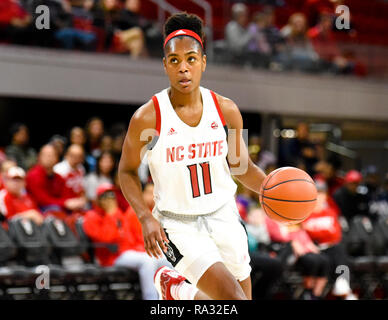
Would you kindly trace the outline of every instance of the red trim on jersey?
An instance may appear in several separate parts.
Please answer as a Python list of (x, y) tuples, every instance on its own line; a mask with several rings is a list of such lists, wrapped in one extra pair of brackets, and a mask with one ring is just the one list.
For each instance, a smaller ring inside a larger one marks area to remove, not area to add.
[(216, 107), (219, 115), (222, 122), (222, 125), (225, 126), (226, 124), (220, 107), (216, 96), (214, 92), (210, 90), (210, 92), (212, 96)]
[(201, 39), (199, 35), (192, 31), (187, 29), (179, 29), (169, 34), (166, 38), (164, 42), (164, 46), (162, 47), (165, 47), (168, 41), (177, 36), (181, 36), (186, 35), (184, 36), (189, 36), (195, 39), (201, 44), (201, 45), (203, 49), (203, 44)]
[(156, 130), (158, 133), (158, 135), (160, 135), (161, 121), (161, 116), (159, 104), (158, 100), (156, 96), (153, 96), (152, 99), (154, 104), (156, 115)]

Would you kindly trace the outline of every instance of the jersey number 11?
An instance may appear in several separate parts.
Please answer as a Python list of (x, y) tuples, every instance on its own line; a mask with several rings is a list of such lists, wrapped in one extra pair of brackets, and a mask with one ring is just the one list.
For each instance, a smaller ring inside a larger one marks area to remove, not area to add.
[[(212, 189), (210, 171), (209, 162), (205, 162), (198, 164), (200, 165), (202, 170), (203, 184), (204, 194), (208, 194), (212, 193)], [(199, 197), (200, 195), (199, 185), (198, 181), (197, 164), (193, 164), (187, 166), (190, 172), (190, 176), (192, 191), (193, 198)]]

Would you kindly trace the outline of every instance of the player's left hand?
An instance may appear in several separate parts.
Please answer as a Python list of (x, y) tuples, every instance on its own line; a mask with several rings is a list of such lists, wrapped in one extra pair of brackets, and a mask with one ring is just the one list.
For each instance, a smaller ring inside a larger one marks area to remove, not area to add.
[(159, 250), (161, 249), (165, 252), (167, 252), (167, 248), (164, 242), (168, 243), (169, 241), (163, 229), (158, 221), (150, 214), (146, 219), (141, 221), (144, 239), (145, 250), (150, 257), (158, 258), (163, 256), (163, 253)]

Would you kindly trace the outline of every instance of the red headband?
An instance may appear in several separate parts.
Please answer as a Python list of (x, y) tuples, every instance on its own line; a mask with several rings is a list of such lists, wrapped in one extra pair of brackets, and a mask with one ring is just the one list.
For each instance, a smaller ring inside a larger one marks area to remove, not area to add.
[(164, 42), (164, 47), (165, 47), (168, 41), (177, 36), (181, 36), (184, 35), (189, 36), (195, 38), (201, 45), (203, 49), (203, 44), (201, 39), (199, 35), (192, 31), (187, 29), (179, 29), (169, 34), (166, 38)]

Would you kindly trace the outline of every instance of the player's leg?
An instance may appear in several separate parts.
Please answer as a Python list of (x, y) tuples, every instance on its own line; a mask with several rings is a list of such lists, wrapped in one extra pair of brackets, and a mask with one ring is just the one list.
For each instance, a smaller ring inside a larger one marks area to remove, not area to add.
[[(248, 300), (241, 285), (227, 269), (222, 262), (216, 262), (206, 270), (197, 283), (197, 287), (185, 281), (185, 279), (181, 274), (174, 270), (166, 267), (159, 269), (155, 275), (155, 285), (162, 299), (168, 300), (172, 299), (177, 300)], [(249, 288), (248, 279), (244, 280), (244, 287)]]
[(250, 276), (246, 279), (238, 282), (243, 290), (245, 295), (247, 299), (252, 300), (252, 287), (251, 278)]
[(222, 259), (224, 268), (225, 268), (234, 280), (234, 284), (238, 284), (245, 297), (244, 299), (252, 299), (252, 287), (250, 275), (251, 270), (250, 261), (250, 257), (248, 249), (248, 241), (246, 231), (239, 219), (238, 210), (234, 198), (233, 198), (216, 213), (208, 218), (208, 223), (210, 227), (212, 238), (216, 244)]
[[(246, 300), (247, 296), (244, 292), (243, 288), (222, 262), (217, 262), (209, 268), (206, 271), (199, 280), (196, 287), (212, 299), (219, 300)], [(249, 286), (244, 279), (244, 286), (248, 289)]]
[[(246, 233), (235, 215), (223, 222), (224, 210), (230, 210), (231, 206), (226, 206), (218, 215), (213, 213), (214, 221), (209, 220), (203, 225), (195, 221), (191, 222), (178, 221), (164, 217), (161, 221), (167, 237), (169, 239), (167, 257), (179, 274), (168, 270), (157, 273), (155, 279), (155, 283), (163, 298), (178, 299), (182, 296), (188, 298), (183, 289), (183, 294), (174, 294), (176, 287), (189, 288), (181, 282), (184, 281), (183, 275), (189, 280), (193, 288), (197, 287), (200, 292), (193, 292), (188, 296), (194, 299), (246, 299), (251, 297), (250, 280), (250, 267)], [(233, 240), (229, 235), (234, 234)], [(156, 212), (156, 217), (160, 218)]]
[(186, 281), (186, 278), (179, 273), (175, 270), (171, 268), (167, 267), (160, 267), (156, 272), (154, 278), (154, 283), (157, 291), (161, 300), (211, 300), (206, 294), (199, 290), (192, 284)]

